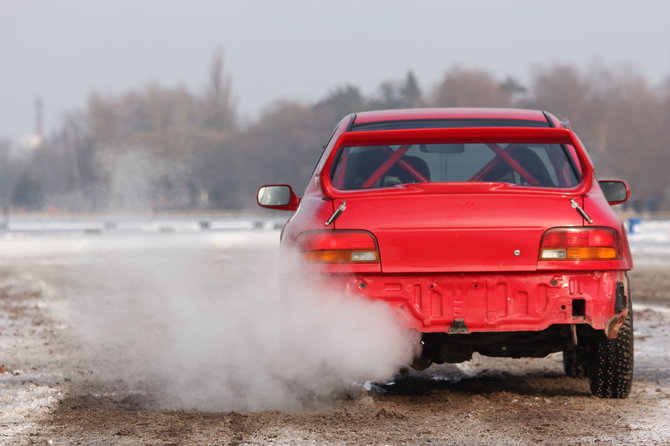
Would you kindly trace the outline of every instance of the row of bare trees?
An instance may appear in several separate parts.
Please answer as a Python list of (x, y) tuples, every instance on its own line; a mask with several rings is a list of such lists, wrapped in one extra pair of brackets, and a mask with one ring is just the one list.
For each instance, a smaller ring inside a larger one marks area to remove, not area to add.
[(337, 87), (316, 103), (281, 102), (273, 105), (249, 125), (240, 126), (230, 81), (220, 51), (214, 56), (207, 85), (202, 91), (152, 84), (115, 96), (92, 93), (85, 108), (69, 114), (58, 131), (53, 134), (22, 163), (11, 193), (3, 192), (2, 196), (17, 206), (36, 209), (50, 207), (74, 211), (117, 209), (185, 210), (190, 209), (236, 209), (253, 207), (255, 189), (260, 183), (289, 183), (300, 189), (304, 185), (334, 124), (347, 113), (369, 109), (430, 106), (441, 107), (517, 107), (545, 109), (562, 118), (567, 116), (599, 165), (599, 175), (626, 178), (635, 192), (631, 204), (641, 209), (670, 209), (670, 138), (663, 125), (670, 120), (670, 84), (652, 85), (640, 74), (625, 66), (609, 67), (596, 63), (584, 68), (566, 65), (538, 66), (531, 71), (528, 85), (483, 69), (451, 68), (438, 85), (424, 91), (410, 71), (404, 79), (382, 83), (375, 94), (366, 96), (354, 85)]

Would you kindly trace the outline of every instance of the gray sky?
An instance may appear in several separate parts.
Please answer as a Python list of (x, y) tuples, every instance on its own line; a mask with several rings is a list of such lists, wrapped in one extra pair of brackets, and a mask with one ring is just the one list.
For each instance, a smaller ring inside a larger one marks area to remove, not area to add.
[(45, 105), (45, 128), (48, 132), (58, 126), (65, 112), (85, 106), (89, 92), (117, 93), (155, 81), (165, 85), (183, 84), (193, 90), (205, 88), (210, 61), (217, 46), (222, 45), (240, 111), (250, 119), (277, 99), (294, 99), (309, 102), (318, 100), (335, 87), (348, 83), (361, 87), (365, 93), (373, 93), (381, 81), (402, 78), (411, 68), (425, 90), (435, 85), (452, 65), (486, 68), (500, 78), (510, 75), (526, 80), (530, 67), (539, 63), (587, 64), (595, 58), (609, 64), (629, 63), (656, 84), (670, 75), (670, 0), (574, 0), (552, 1), (522, 0), (414, 1), (392, 0), (285, 1), (223, 0), (0, 0), (0, 135), (17, 139), (34, 131), (34, 97), (42, 95)]

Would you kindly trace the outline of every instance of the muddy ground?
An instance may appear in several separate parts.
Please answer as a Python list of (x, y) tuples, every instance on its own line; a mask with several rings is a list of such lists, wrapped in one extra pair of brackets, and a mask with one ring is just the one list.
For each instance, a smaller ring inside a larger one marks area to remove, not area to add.
[(670, 445), (670, 290), (670, 272), (663, 266), (641, 266), (633, 274), (636, 304), (636, 380), (629, 400), (608, 400), (591, 397), (587, 381), (563, 376), (560, 354), (541, 359), (517, 360), (478, 358), (466, 364), (432, 367), (422, 372), (412, 372), (386, 384), (359, 386), (316, 407), (299, 411), (217, 412), (156, 409), (151, 392), (136, 389), (121, 381), (96, 379), (97, 370), (79, 354), (80, 347), (68, 333), (70, 326), (62, 314), (55, 310), (68, 296), (49, 287), (49, 280), (56, 280), (53, 269), (26, 271), (24, 267), (3, 266), (0, 277), (0, 445), (231, 445), (254, 444), (355, 444), (520, 445), (533, 444), (552, 445), (621, 444)]

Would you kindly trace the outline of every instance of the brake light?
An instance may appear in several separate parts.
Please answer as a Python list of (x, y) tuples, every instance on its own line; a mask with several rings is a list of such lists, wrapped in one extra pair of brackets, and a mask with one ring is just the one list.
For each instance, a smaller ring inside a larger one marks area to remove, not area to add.
[(599, 227), (591, 227), (589, 228), (554, 228), (545, 232), (542, 238), (539, 259), (557, 261), (563, 260), (574, 261), (609, 260), (616, 260), (621, 258), (621, 242), (618, 232), (611, 228)]
[(305, 260), (318, 263), (345, 264), (374, 264), (379, 263), (379, 254), (376, 242), (372, 234), (366, 231), (350, 230), (325, 230), (323, 231), (310, 231), (302, 233), (297, 239), (297, 243)]

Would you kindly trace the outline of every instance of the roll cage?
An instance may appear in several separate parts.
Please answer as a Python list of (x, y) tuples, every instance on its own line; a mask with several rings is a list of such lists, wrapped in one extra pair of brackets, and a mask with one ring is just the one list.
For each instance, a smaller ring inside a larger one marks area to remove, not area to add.
[[(511, 144), (504, 148), (494, 142), (485, 144), (497, 155), (471, 177), (467, 182), (483, 181), (486, 176), (503, 163), (507, 165), (531, 186), (543, 186), (542, 182), (512, 156), (510, 152), (523, 146), (516, 144)], [(361, 184), (360, 188), (368, 188), (374, 186), (393, 166), (397, 166), (411, 176), (414, 182), (430, 182), (428, 177), (403, 157), (412, 145), (403, 145), (394, 151), (389, 145), (379, 147), (390, 156), (368, 176)], [(342, 188), (344, 181), (344, 176), (349, 159), (350, 152), (344, 151), (340, 161), (341, 165), (337, 171), (334, 183), (338, 188)], [(571, 156), (566, 152), (567, 158)]]

